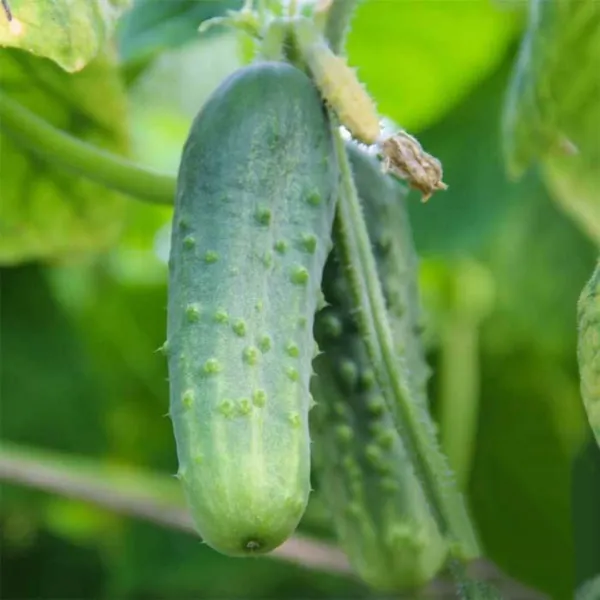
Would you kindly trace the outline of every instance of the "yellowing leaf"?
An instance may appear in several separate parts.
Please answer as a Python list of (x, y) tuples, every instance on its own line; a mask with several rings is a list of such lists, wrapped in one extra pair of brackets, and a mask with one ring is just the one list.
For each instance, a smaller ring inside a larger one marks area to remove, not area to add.
[[(20, 145), (6, 134), (0, 121), (0, 163), (2, 170), (0, 218), (0, 264), (13, 264), (30, 260), (66, 259), (102, 249), (113, 243), (120, 230), (125, 208), (125, 199), (112, 191), (43, 160)], [(0, 54), (0, 84), (5, 93), (59, 129), (66, 131), (80, 139), (118, 153), (123, 153), (127, 148), (125, 95), (115, 69), (107, 57), (99, 57), (79, 73), (70, 75), (48, 60), (40, 59), (19, 50), (3, 50)]]
[(0, 9), (0, 46), (20, 48), (39, 56), (51, 59), (68, 72), (79, 71), (102, 50), (106, 41), (112, 32), (117, 18), (126, 7), (130, 4), (130, 0), (7, 0), (8, 11)]

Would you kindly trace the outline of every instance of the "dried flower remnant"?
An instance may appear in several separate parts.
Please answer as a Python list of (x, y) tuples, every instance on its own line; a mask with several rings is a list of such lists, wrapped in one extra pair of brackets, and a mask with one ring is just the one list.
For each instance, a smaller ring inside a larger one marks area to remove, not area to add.
[(403, 131), (401, 131), (384, 140), (380, 145), (383, 156), (382, 172), (386, 173), (390, 172), (408, 182), (409, 186), (420, 191), (422, 195), (422, 201), (426, 202), (436, 191), (445, 190), (449, 187), (442, 181), (443, 173), (441, 162), (437, 159), (424, 151), (417, 139)]

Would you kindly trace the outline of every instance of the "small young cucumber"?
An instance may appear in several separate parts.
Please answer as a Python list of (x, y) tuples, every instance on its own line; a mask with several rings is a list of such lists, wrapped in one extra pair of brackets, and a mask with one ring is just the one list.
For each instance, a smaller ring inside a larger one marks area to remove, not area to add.
[(592, 431), (599, 446), (600, 444), (600, 260), (599, 260), (592, 276), (585, 286), (580, 296), (578, 304), (578, 357), (582, 397)]
[(346, 60), (333, 52), (325, 39), (315, 28), (312, 20), (304, 17), (294, 18), (291, 29), (298, 57), (306, 66), (326, 102), (335, 112), (341, 123), (345, 126), (355, 139), (366, 144), (373, 144), (378, 140), (380, 133), (380, 121), (376, 105), (359, 80), (355, 71), (347, 64)]
[[(383, 592), (395, 592), (416, 587), (429, 581), (442, 567), (447, 555), (447, 546), (428, 508), (427, 501), (388, 409), (354, 318), (348, 291), (350, 285), (340, 269), (334, 248), (326, 265), (323, 280), (324, 296), (330, 304), (318, 312), (315, 323), (315, 336), (323, 353), (313, 361), (316, 374), (311, 384), (317, 404), (311, 415), (314, 460), (320, 488), (330, 506), (338, 538), (356, 572), (371, 586)], [(370, 237), (377, 259), (378, 271), (386, 297), (399, 359), (404, 360), (411, 375), (409, 383), (415, 402), (426, 402), (426, 385), (428, 371), (417, 331), (419, 317), (416, 258), (407, 217), (404, 188), (381, 173), (376, 160), (352, 145), (347, 146)]]
[(238, 70), (219, 86), (195, 118), (181, 157), (172, 229), (169, 282), (167, 346), (170, 386), (170, 413), (173, 423), (181, 479), (198, 532), (209, 546), (225, 555), (236, 556), (269, 552), (286, 540), (294, 531), (304, 511), (310, 491), (310, 447), (308, 415), (312, 402), (310, 391), (311, 363), (314, 353), (313, 325), (323, 270), (331, 242), (338, 178), (331, 126), (318, 92), (308, 77), (289, 63), (259, 62)]

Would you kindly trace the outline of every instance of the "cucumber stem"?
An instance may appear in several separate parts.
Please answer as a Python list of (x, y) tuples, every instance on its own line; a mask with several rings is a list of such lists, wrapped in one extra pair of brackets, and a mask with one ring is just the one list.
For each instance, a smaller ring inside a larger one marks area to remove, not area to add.
[(456, 485), (444, 454), (440, 451), (433, 423), (427, 408), (410, 397), (405, 364), (396, 357), (382, 289), (377, 274), (376, 265), (343, 140), (337, 125), (337, 119), (332, 115), (333, 131), (341, 176), (341, 188), (334, 228), (334, 236), (342, 264), (348, 275), (352, 297), (356, 309), (357, 321), (381, 386), (387, 392), (384, 396), (417, 474), (429, 501), (432, 512), (440, 530), (451, 542), (451, 557), (461, 562), (477, 558), (480, 554), (479, 543), (462, 495)]
[(289, 26), (288, 21), (284, 18), (274, 18), (267, 27), (263, 38), (260, 42), (259, 56), (264, 60), (273, 61), (281, 61), (285, 60), (286, 52), (286, 45), (288, 42)]
[(458, 484), (461, 490), (465, 490), (468, 485), (471, 469), (479, 405), (479, 387), (478, 324), (463, 316), (451, 315), (448, 321), (443, 327), (441, 335), (441, 364), (440, 375), (441, 385), (440, 434), (442, 446), (456, 475)]
[[(0, 445), (0, 482), (29, 488), (88, 503), (117, 514), (197, 536), (192, 520), (187, 509), (179, 486), (170, 475), (142, 471), (69, 454), (36, 449), (3, 441)], [(286, 562), (323, 572), (352, 577), (352, 571), (343, 553), (330, 542), (309, 537), (301, 533), (295, 535), (278, 548), (268, 555), (268, 559)]]
[(36, 154), (45, 160), (63, 168), (67, 169), (114, 190), (133, 196), (141, 200), (155, 204), (172, 205), (174, 201), (176, 184), (175, 177), (150, 170), (117, 155), (100, 149), (78, 139), (56, 128), (0, 91), (0, 131), (31, 152)]
[(332, 51), (338, 54), (342, 51), (353, 14), (360, 0), (333, 0), (328, 10), (327, 18), (325, 23), (324, 34)]

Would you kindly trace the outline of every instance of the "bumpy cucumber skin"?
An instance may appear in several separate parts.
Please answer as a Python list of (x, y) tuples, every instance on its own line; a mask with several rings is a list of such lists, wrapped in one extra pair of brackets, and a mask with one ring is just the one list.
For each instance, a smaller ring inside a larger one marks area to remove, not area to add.
[(599, 446), (600, 446), (600, 262), (599, 260), (592, 276), (581, 293), (578, 304), (578, 357), (582, 397), (592, 431)]
[(195, 118), (184, 148), (180, 166), (171, 240), (167, 336), (171, 415), (176, 442), (180, 477), (199, 533), (210, 547), (229, 556), (267, 553), (290, 537), (306, 508), (310, 489), (310, 446), (308, 414), (313, 402), (310, 393), (311, 362), (314, 354), (313, 326), (322, 274), (331, 240), (338, 176), (330, 125), (318, 92), (306, 75), (288, 64), (262, 61), (237, 71), (219, 86)]
[[(371, 586), (385, 592), (395, 592), (420, 586), (430, 580), (442, 567), (447, 555), (447, 547), (428, 509), (426, 499), (389, 413), (352, 314), (347, 281), (342, 274), (333, 250), (325, 268), (323, 286), (325, 297), (330, 304), (318, 313), (315, 322), (315, 336), (323, 353), (313, 362), (316, 374), (311, 385), (317, 404), (311, 416), (314, 460), (322, 491), (329, 502), (338, 537), (357, 573)], [(419, 311), (416, 258), (407, 217), (404, 188), (380, 172), (376, 161), (353, 145), (347, 146), (390, 314), (397, 351), (408, 366), (415, 402), (426, 402), (426, 385), (429, 372), (418, 336)]]

